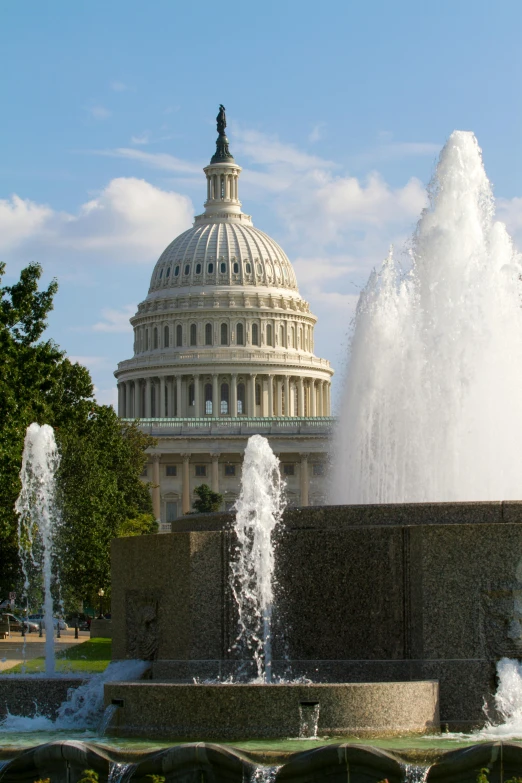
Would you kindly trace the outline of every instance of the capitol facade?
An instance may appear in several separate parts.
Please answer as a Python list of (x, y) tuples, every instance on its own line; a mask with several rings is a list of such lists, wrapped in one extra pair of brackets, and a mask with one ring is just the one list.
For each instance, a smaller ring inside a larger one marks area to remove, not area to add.
[(193, 227), (176, 238), (163, 252), (153, 270), (149, 292), (131, 321), (134, 332), (134, 357), (119, 363), (117, 370), (119, 417), (140, 420), (140, 426), (157, 439), (143, 478), (151, 482), (153, 507), (162, 531), (168, 531), (177, 517), (192, 510), (195, 487), (206, 483), (224, 496), (224, 508), (230, 508), (239, 493), (242, 458), (248, 437), (256, 433), (264, 435), (279, 458), (289, 505), (315, 505), (324, 502), (328, 440), (332, 422), (330, 391), (333, 372), (328, 361), (314, 356), (314, 329), (317, 319), (299, 293), (292, 265), (280, 245), (253, 225), (251, 217), (242, 212), (238, 186), (241, 169), (229, 151), (224, 108), (220, 107), (216, 152), (204, 170), (206, 177), (205, 211), (196, 217)]

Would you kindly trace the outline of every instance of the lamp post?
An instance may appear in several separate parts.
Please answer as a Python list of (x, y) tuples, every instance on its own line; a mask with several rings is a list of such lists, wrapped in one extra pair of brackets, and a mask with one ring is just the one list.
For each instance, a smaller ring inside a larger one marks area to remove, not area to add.
[(103, 588), (98, 589), (98, 595), (100, 599), (99, 616), (98, 620), (99, 619), (103, 619), (103, 599), (105, 592)]

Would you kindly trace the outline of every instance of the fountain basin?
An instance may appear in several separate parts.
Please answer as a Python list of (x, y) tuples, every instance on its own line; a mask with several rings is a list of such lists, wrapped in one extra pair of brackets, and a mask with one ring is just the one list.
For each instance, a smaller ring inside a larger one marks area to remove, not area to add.
[(5, 718), (8, 713), (24, 717), (32, 716), (36, 713), (49, 718), (54, 719), (62, 703), (66, 700), (69, 689), (79, 687), (85, 682), (86, 678), (63, 675), (58, 675), (52, 678), (36, 675), (25, 676), (21, 675), (3, 675), (0, 679), (0, 719)]
[(120, 706), (108, 733), (118, 736), (140, 736), (211, 740), (215, 739), (272, 738), (311, 736), (311, 723), (317, 719), (316, 734), (321, 737), (419, 734), (439, 730), (438, 682), (430, 681), (329, 684), (191, 684), (150, 681), (134, 682), (110, 682), (105, 685), (105, 706), (115, 703)]

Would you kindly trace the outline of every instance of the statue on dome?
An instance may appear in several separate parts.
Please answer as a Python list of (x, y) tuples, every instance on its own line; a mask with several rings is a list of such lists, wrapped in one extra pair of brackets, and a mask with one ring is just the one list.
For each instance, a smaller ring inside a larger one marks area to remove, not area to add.
[(217, 128), (219, 135), (225, 135), (226, 122), (226, 118), (225, 107), (220, 103), (219, 112), (216, 119), (217, 123)]

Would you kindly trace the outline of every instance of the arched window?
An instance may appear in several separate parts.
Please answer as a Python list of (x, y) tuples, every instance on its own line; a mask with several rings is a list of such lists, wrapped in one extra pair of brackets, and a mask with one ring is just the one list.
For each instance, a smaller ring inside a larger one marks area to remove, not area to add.
[(180, 268), (180, 267), (178, 264), (175, 268), (174, 272), (174, 276), (177, 277), (179, 276)]
[(190, 325), (190, 346), (196, 346), (197, 344), (197, 327), (194, 323)]
[(169, 277), (171, 272), (171, 268), (169, 267), (167, 270), (166, 275), (167, 279)]
[(237, 387), (237, 404), (238, 416), (245, 413), (245, 383), (239, 383)]
[(194, 383), (190, 383), (189, 386), (188, 391), (189, 395), (189, 399), (188, 403), (190, 407), (195, 405), (195, 387)]
[(242, 323), (238, 323), (236, 329), (236, 344), (239, 345), (244, 345), (244, 328)]
[(190, 271), (190, 265), (188, 264), (186, 264), (184, 270), (184, 275), (189, 275)]
[(233, 265), (233, 270), (234, 274), (238, 274), (239, 272), (239, 265), (236, 261)]
[(228, 327), (226, 323), (222, 323), (221, 326), (221, 345), (228, 345)]
[(182, 347), (182, 327), (179, 323), (176, 327), (176, 343), (177, 347)]
[(205, 326), (205, 345), (212, 345), (212, 324), (208, 322)]
[(280, 343), (281, 347), (284, 347), (284, 328), (282, 324), (280, 327)]
[(261, 386), (260, 384), (256, 384), (255, 391), (255, 400), (256, 406), (261, 404)]
[(213, 410), (212, 393), (212, 384), (208, 383), (204, 386), (205, 402), (205, 413), (208, 415), (212, 415)]
[(157, 327), (154, 327), (153, 338), (153, 345), (154, 349), (157, 349), (158, 347), (158, 331)]
[(220, 267), (220, 272), (223, 274), (225, 274), (227, 270), (226, 268), (226, 264), (225, 262), (221, 262)]
[(254, 323), (252, 326), (252, 345), (254, 345), (258, 346), (259, 344), (259, 332), (258, 325)]
[(220, 412), (223, 416), (229, 413), (229, 387), (228, 383), (221, 383), (221, 391), (220, 398), (221, 396)]
[(208, 263), (207, 270), (208, 274), (212, 274), (214, 270), (214, 264), (212, 263)]
[(246, 273), (250, 275), (252, 270), (251, 267), (250, 263), (246, 263), (245, 268)]
[(221, 175), (220, 182), (220, 195), (223, 200), (225, 197), (225, 180), (224, 175)]
[(201, 274), (202, 268), (202, 267), (201, 263), (197, 263), (199, 264), (196, 264), (196, 268), (195, 271), (197, 275)]
[(303, 339), (303, 331), (302, 327), (300, 327), (299, 332), (299, 346), (302, 350), (304, 346)]
[(164, 347), (168, 348), (169, 346), (170, 339), (169, 338), (169, 328), (167, 324), (164, 328)]
[(290, 336), (290, 347), (295, 348), (295, 327), (293, 326), (291, 327)]
[(272, 327), (269, 323), (266, 328), (266, 342), (268, 346), (272, 346), (273, 345), (272, 338)]

